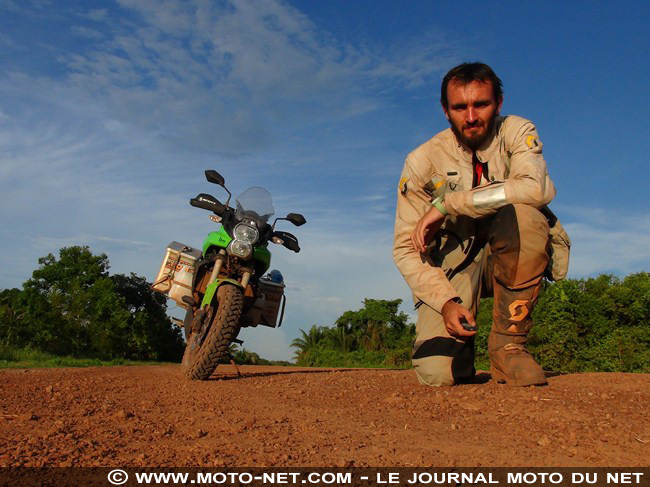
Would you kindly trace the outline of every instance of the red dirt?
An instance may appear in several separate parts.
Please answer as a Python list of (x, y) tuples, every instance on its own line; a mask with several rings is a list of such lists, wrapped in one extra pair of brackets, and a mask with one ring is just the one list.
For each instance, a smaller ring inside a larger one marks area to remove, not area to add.
[(307, 369), (242, 366), (243, 377), (238, 379), (232, 366), (220, 366), (210, 381), (193, 383), (182, 378), (178, 366), (148, 366), (15, 370), (0, 370), (0, 466), (211, 466), (225, 467), (284, 466), (340, 467), (347, 466), (419, 466), (428, 467), (471, 466), (621, 466), (647, 466), (650, 455), (650, 375), (602, 373), (551, 376), (547, 388), (513, 388), (493, 382), (444, 388), (428, 388), (417, 384), (413, 371)]

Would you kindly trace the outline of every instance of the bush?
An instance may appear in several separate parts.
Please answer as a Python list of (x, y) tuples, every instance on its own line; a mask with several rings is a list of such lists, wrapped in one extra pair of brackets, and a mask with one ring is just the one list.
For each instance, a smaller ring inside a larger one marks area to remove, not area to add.
[(11, 289), (0, 291), (0, 342), (10, 349), (38, 351), (56, 356), (68, 356), (94, 358), (105, 360), (119, 359), (138, 360), (180, 361), (184, 345), (180, 330), (174, 327), (166, 314), (166, 298), (151, 290), (145, 279), (134, 274), (108, 276), (109, 263), (106, 255), (93, 255), (87, 247), (68, 247), (60, 250), (58, 259), (50, 254), (38, 260), (40, 266), (23, 285), (23, 290)]
[[(535, 325), (529, 336), (528, 349), (545, 370), (573, 372), (594, 371), (629, 372), (650, 372), (650, 273), (642, 272), (621, 279), (609, 274), (587, 279), (567, 279), (557, 283), (545, 283), (533, 314)], [(293, 346), (298, 347), (297, 358), (299, 365), (355, 367), (410, 367), (411, 347), (415, 334), (414, 325), (406, 324), (405, 315), (398, 313), (399, 301), (364, 300), (364, 309), (344, 313), (337, 321), (334, 327), (313, 326), (308, 333), (303, 332), (303, 338), (294, 340)], [(482, 299), (477, 316), (479, 330), (475, 339), (477, 369), (489, 369), (487, 340), (492, 324), (493, 298)]]
[(392, 355), (390, 351), (380, 351), (358, 350), (347, 352), (323, 348), (308, 351), (298, 359), (297, 364), (301, 366), (324, 367), (374, 368), (405, 368), (410, 367), (410, 349), (408, 353), (408, 361), (405, 363), (400, 361), (400, 365), (396, 365), (396, 358)]

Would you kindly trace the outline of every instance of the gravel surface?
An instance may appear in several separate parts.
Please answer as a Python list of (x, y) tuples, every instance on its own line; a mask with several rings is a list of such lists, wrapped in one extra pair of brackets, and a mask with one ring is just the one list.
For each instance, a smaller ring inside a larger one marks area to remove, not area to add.
[(191, 382), (182, 378), (179, 366), (163, 366), (0, 370), (0, 466), (199, 466), (222, 467), (283, 466), (341, 467), (364, 466), (480, 467), (485, 466), (603, 466), (638, 467), (650, 465), (650, 374), (587, 373), (552, 376), (547, 387), (514, 388), (494, 383), (486, 372), (478, 376), (482, 383), (444, 388), (420, 387), (411, 371), (242, 366), (243, 377), (238, 378), (233, 366), (220, 366), (208, 382)]

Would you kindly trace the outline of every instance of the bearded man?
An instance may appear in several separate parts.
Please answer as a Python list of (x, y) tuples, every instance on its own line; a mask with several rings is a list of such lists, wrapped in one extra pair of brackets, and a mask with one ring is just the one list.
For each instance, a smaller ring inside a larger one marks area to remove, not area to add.
[(502, 83), (490, 67), (481, 63), (464, 63), (450, 70), (441, 85), (441, 105), (451, 127), (430, 139), (407, 156), (399, 184), (393, 258), (414, 295), (418, 316), (412, 361), (417, 377), (422, 384), (436, 386), (467, 382), (474, 378), (474, 341), (478, 304), (482, 296), (494, 296), (493, 322), (488, 342), (492, 378), (515, 386), (546, 385), (545, 373), (526, 349), (527, 336), (533, 325), (531, 317), (550, 258), (552, 233), (561, 233), (567, 244), (566, 262), (554, 263), (554, 278), (563, 278), (568, 264), (568, 237), (546, 205), (555, 197), (555, 188), (549, 176), (536, 128), (530, 121), (517, 116), (500, 116), (503, 100)]

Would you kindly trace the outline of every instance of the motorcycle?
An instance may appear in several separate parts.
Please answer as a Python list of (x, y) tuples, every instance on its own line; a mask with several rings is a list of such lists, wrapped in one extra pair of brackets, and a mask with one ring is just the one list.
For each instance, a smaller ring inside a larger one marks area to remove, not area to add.
[(224, 179), (216, 170), (206, 170), (205, 175), (208, 182), (221, 186), (229, 194), (226, 203), (222, 204), (214, 196), (202, 193), (189, 201), (192, 206), (211, 211), (210, 220), (221, 225), (219, 230), (208, 233), (201, 251), (174, 241), (169, 245), (157, 278), (152, 288), (164, 293), (187, 312), (182, 324), (187, 341), (182, 363), (184, 374), (192, 380), (207, 380), (222, 360), (230, 357), (229, 347), (233, 343), (241, 343), (237, 338), (241, 328), (259, 326), (279, 327), (282, 322), (286, 301), (282, 274), (276, 270), (268, 272), (272, 258), (267, 243), (279, 244), (297, 253), (301, 250), (297, 238), (289, 232), (275, 230), (276, 222), (286, 220), (299, 227), (307, 222), (301, 214), (289, 213), (285, 218), (276, 218), (272, 225), (268, 223), (274, 212), (271, 194), (263, 188), (253, 186), (236, 198), (236, 208), (230, 207), (231, 192), (226, 188)]

